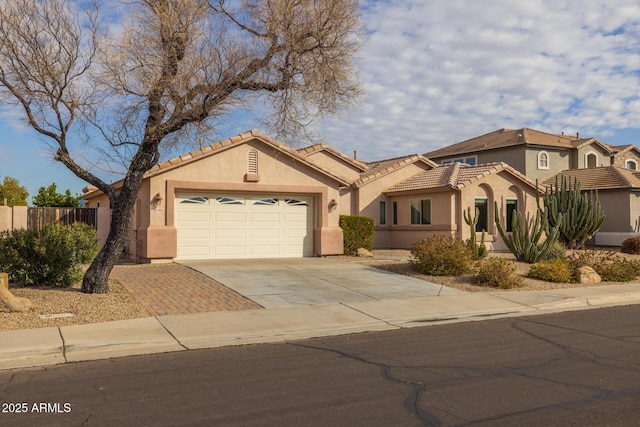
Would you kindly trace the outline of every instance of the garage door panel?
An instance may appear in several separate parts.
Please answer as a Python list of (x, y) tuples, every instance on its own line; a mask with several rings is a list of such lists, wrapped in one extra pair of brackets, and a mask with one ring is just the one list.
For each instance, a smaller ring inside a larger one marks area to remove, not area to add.
[(215, 215), (215, 222), (234, 223), (245, 223), (247, 220), (247, 214), (244, 212), (217, 212)]
[(242, 239), (246, 238), (246, 233), (247, 233), (246, 229), (242, 228), (236, 229), (214, 229), (216, 239)]
[(187, 222), (200, 222), (209, 224), (211, 220), (211, 213), (206, 211), (202, 212), (187, 212), (181, 211), (183, 212), (179, 212), (177, 220)]
[(207, 241), (210, 240), (210, 235), (211, 231), (210, 229), (196, 228), (183, 228), (178, 230), (179, 239), (180, 238), (194, 240), (203, 240)]
[(176, 207), (176, 226), (178, 230), (178, 258), (185, 259), (268, 257), (293, 257), (313, 255), (313, 219), (311, 198), (303, 196), (276, 197), (268, 195), (230, 195), (211, 193), (198, 194), (194, 193), (185, 193), (184, 197), (188, 197), (189, 203), (182, 203), (178, 193)]

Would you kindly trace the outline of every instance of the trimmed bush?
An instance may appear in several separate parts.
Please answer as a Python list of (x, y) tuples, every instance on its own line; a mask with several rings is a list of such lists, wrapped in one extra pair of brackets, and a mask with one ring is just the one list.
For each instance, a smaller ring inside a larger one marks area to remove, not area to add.
[(541, 261), (531, 266), (527, 276), (537, 279), (549, 282), (560, 283), (565, 283), (573, 281), (573, 273), (574, 269), (568, 261), (564, 259), (556, 258), (556, 259)]
[(420, 239), (412, 245), (409, 262), (413, 269), (421, 273), (437, 276), (458, 276), (472, 271), (472, 261), (473, 255), (467, 244), (460, 239), (452, 236), (438, 235), (432, 237)]
[(45, 226), (40, 229), (31, 230), (23, 229), (0, 232), (0, 268), (6, 272), (21, 285), (50, 286), (70, 286), (78, 282), (82, 277), (81, 265), (90, 262), (99, 251), (96, 230), (84, 224), (75, 224), (68, 226), (55, 224)]
[(515, 266), (513, 262), (503, 258), (489, 258), (481, 262), (481, 265), (478, 271), (474, 277), (474, 283), (481, 286), (503, 289), (510, 289), (522, 285), (522, 278), (515, 274)]
[(628, 260), (611, 251), (593, 250), (582, 251), (574, 252), (569, 258), (570, 263), (574, 269), (583, 266), (590, 266), (600, 275), (603, 281), (616, 282), (627, 282), (636, 279), (640, 274), (640, 262), (636, 260)]
[(622, 243), (621, 248), (621, 252), (631, 254), (640, 254), (640, 236), (636, 236), (638, 237), (633, 237), (625, 239)]
[(359, 248), (363, 248), (368, 250), (372, 250), (375, 227), (373, 219), (365, 216), (353, 216), (341, 215), (339, 218), (339, 224), (343, 231), (344, 243), (344, 254), (349, 255), (356, 255)]

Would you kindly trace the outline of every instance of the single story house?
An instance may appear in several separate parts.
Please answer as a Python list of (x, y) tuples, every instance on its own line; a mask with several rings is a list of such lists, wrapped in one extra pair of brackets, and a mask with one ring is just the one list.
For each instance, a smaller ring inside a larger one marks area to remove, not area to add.
[[(494, 201), (498, 203), (499, 213), (505, 225), (513, 209), (529, 213), (535, 212), (535, 182), (505, 163), (472, 166), (459, 164), (439, 165), (419, 154), (372, 162), (363, 162), (347, 155), (326, 144), (319, 144), (296, 150), (257, 131), (252, 130), (159, 164), (146, 173), (136, 202), (130, 239), (125, 249), (130, 257), (146, 263), (186, 259), (294, 257), (335, 255), (343, 253), (343, 237), (339, 222), (339, 215), (365, 215), (374, 219), (376, 226), (374, 248), (408, 248), (421, 237), (442, 233), (469, 238), (469, 230), (463, 219), (463, 210), (477, 207), (482, 211), (479, 229), (487, 229), (487, 243), (496, 249), (505, 249), (493, 224)], [(108, 197), (91, 185), (84, 190), (85, 207), (108, 207)]]

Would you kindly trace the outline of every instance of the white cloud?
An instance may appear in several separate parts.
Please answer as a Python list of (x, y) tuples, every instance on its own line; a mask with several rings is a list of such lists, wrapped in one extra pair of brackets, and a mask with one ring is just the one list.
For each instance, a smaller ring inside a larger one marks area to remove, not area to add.
[(601, 1), (502, 0), (475, 2), (459, 0), (408, 0), (397, 2), (365, 0), (363, 14), (369, 36), (361, 54), (359, 69), (366, 95), (359, 108), (353, 110), (349, 116), (325, 121), (321, 124), (323, 139), (348, 153), (356, 148), (362, 157), (368, 160), (430, 150), (503, 127), (528, 127), (555, 132), (579, 132), (586, 136), (615, 135), (615, 129), (635, 128), (640, 99), (640, 6), (633, 0)]

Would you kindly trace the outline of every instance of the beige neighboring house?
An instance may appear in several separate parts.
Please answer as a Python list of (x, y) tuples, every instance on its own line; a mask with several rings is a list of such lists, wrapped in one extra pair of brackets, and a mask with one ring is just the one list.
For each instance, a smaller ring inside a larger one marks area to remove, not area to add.
[(629, 237), (637, 236), (640, 231), (640, 172), (617, 166), (609, 166), (590, 169), (580, 169), (564, 171), (546, 181), (545, 184), (555, 184), (557, 178), (560, 183), (563, 176), (578, 180), (583, 191), (597, 191), (606, 218), (600, 230), (595, 237), (595, 244), (601, 246), (619, 246), (623, 240)]
[(488, 248), (501, 251), (507, 249), (499, 235), (494, 220), (496, 202), (500, 220), (505, 231), (510, 232), (512, 213), (515, 209), (525, 215), (536, 215), (536, 184), (506, 163), (499, 163), (471, 166), (467, 164), (454, 163), (440, 166), (424, 171), (384, 189), (383, 193), (388, 199), (391, 212), (385, 227), (379, 227), (376, 234), (382, 245), (393, 247), (408, 247), (419, 238), (440, 234), (454, 235), (462, 239), (468, 239), (471, 235), (470, 226), (465, 222), (463, 212), (469, 208), (473, 216), (477, 207), (480, 214), (475, 231), (479, 242), (482, 230), (486, 231), (485, 242)]
[[(637, 207), (636, 171), (640, 170), (640, 150), (634, 145), (615, 146), (604, 143), (595, 138), (582, 138), (578, 135), (551, 134), (527, 128), (514, 130), (502, 129), (430, 152), (424, 155), (440, 164), (450, 164), (456, 162), (463, 162), (474, 164), (502, 161), (508, 164), (534, 181), (551, 183), (556, 175), (563, 174), (577, 177), (582, 183), (582, 189), (586, 191), (598, 190), (601, 196), (606, 215), (605, 222), (594, 240), (595, 245), (619, 246), (625, 238), (637, 235), (640, 231), (635, 224), (640, 214)], [(616, 183), (612, 184), (613, 177), (617, 177)]]
[[(504, 249), (493, 223), (493, 202), (497, 200), (503, 221), (513, 209), (531, 213), (535, 207), (535, 184), (513, 168), (503, 163), (472, 166), (456, 164), (440, 166), (420, 154), (364, 163), (326, 144), (318, 144), (296, 150), (257, 131), (250, 131), (157, 165), (145, 175), (135, 206), (131, 236), (125, 249), (129, 256), (142, 262), (157, 262), (186, 259), (251, 258), (320, 256), (342, 254), (343, 236), (339, 223), (339, 215), (363, 215), (373, 218), (376, 226), (374, 248), (408, 248), (419, 238), (439, 233), (470, 237), (461, 212), (468, 207), (479, 206), (483, 211), (488, 246)], [(93, 187), (86, 187), (83, 197), (86, 207), (106, 207), (109, 202), (105, 194)]]

